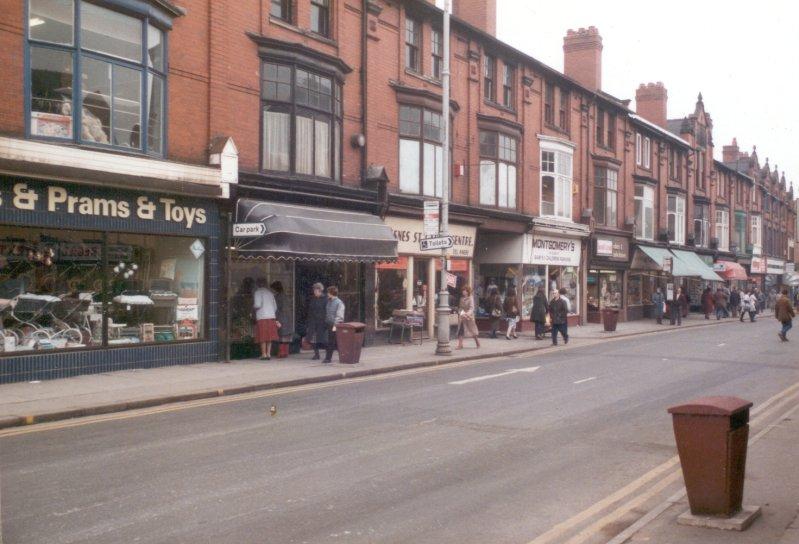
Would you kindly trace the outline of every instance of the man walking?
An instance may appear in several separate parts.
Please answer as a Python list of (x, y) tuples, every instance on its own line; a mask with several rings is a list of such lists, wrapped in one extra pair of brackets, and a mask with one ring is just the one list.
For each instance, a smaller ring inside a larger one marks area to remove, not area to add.
[(738, 315), (741, 303), (741, 294), (734, 286), (731, 292), (729, 304), (731, 313), (733, 318), (739, 317)]
[(682, 288), (678, 287), (675, 293), (672, 301), (670, 301), (670, 324), (681, 326), (683, 313), (683, 307), (687, 305), (687, 299), (683, 292)]
[(775, 303), (775, 317), (779, 320), (782, 325), (781, 331), (777, 334), (783, 342), (788, 342), (787, 333), (792, 327), (792, 320), (795, 316), (795, 311), (788, 297), (788, 292), (787, 288), (783, 288), (780, 296)]
[(562, 298), (558, 290), (553, 290), (552, 297), (549, 308), (551, 317), (552, 337), (552, 342), (553, 346), (558, 345), (558, 331), (563, 336), (564, 343), (568, 344), (568, 306), (565, 298)]

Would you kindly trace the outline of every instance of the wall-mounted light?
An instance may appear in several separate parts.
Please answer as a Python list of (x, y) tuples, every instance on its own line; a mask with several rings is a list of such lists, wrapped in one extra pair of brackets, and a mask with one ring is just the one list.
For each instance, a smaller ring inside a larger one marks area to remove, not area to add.
[(364, 134), (359, 133), (353, 135), (350, 139), (351, 146), (355, 148), (361, 148), (365, 147), (366, 143), (366, 138)]

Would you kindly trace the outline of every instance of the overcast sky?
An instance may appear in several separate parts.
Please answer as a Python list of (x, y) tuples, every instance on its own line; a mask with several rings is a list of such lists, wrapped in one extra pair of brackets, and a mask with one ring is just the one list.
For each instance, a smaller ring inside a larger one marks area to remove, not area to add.
[(698, 92), (702, 92), (706, 110), (712, 115), (717, 158), (721, 159), (721, 148), (736, 136), (741, 150), (750, 151), (755, 144), (762, 164), (767, 156), (772, 167), (776, 164), (799, 189), (799, 153), (796, 129), (799, 125), (799, 101), (796, 97), (799, 85), (799, 32), (796, 27), (799, 3), (789, 0), (763, 0), (759, 2), (682, 0), (654, 3), (625, 0), (560, 0), (554, 3), (535, 0), (498, 0), (498, 38), (558, 70), (563, 71), (562, 39), (567, 29), (596, 25), (603, 38), (603, 90), (619, 98), (633, 98), (639, 83), (662, 81), (668, 90), (668, 118), (680, 118), (693, 113)]

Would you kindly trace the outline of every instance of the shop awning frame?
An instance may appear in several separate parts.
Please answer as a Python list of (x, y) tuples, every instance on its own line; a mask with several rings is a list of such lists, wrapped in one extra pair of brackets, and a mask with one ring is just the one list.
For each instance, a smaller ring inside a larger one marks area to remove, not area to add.
[(674, 259), (674, 255), (667, 249), (658, 247), (646, 246), (641, 245), (637, 247), (632, 260), (631, 268), (638, 270), (663, 271), (663, 262), (664, 258), (669, 258)]
[(723, 266), (721, 270), (716, 272), (724, 278), (729, 281), (733, 280), (748, 281), (749, 279), (745, 269), (737, 262), (727, 261), (719, 261), (715, 264)]
[(694, 253), (687, 251), (674, 249), (672, 252), (675, 256), (673, 276), (678, 277), (699, 277), (708, 281), (721, 282), (726, 281), (717, 274)]
[(235, 239), (235, 257), (241, 259), (307, 260), (325, 262), (335, 261), (350, 262), (391, 262), (397, 260), (397, 242), (392, 230), (379, 217), (363, 213), (270, 202), (242, 198), (236, 202), (235, 223), (263, 223), (266, 231), (260, 236)]

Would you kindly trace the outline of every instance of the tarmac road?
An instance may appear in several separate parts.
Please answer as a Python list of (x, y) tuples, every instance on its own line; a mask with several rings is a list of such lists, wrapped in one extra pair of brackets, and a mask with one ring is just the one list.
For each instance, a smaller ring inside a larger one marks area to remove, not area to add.
[(588, 347), (562, 348), (551, 352), (327, 385), (298, 391), (271, 392), (259, 398), (228, 398), (213, 405), (153, 411), (112, 420), (0, 436), (0, 482), (3, 537), (6, 544), (45, 543), (422, 543), (527, 543), (673, 457), (676, 452), (667, 407), (698, 396), (732, 394), (760, 403), (799, 380), (799, 363), (793, 343), (780, 344), (774, 318), (751, 324), (731, 323), (716, 327), (629, 338)]

